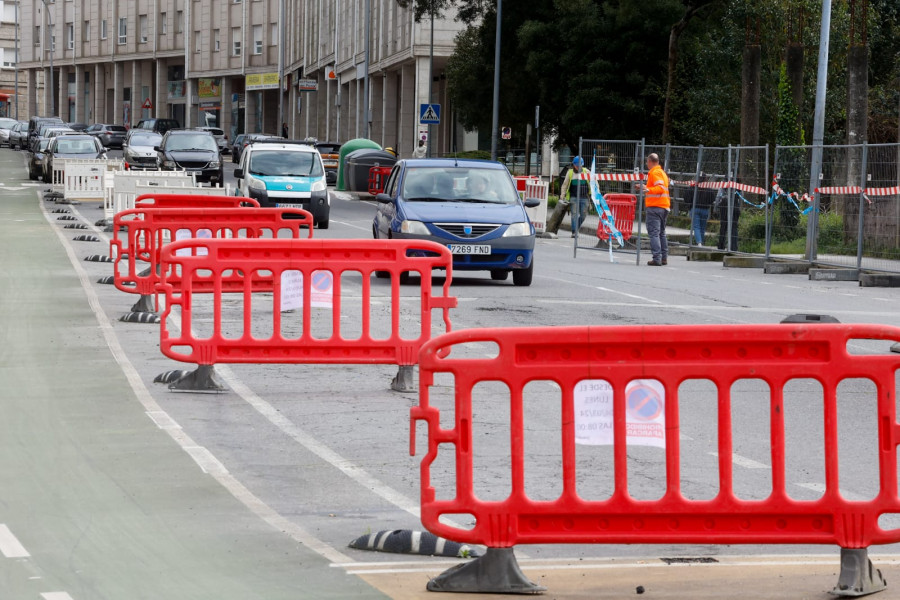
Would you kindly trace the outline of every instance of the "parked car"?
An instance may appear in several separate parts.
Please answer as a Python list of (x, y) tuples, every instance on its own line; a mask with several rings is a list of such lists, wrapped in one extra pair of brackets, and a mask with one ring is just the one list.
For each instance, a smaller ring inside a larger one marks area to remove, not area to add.
[(88, 124), (77, 122), (71, 122), (66, 125), (73, 130), (79, 132), (84, 132), (88, 128)]
[(210, 132), (216, 140), (220, 151), (222, 154), (229, 152), (230, 150), (225, 132), (221, 128), (204, 126), (205, 127), (199, 127), (199, 129)]
[(250, 134), (244, 134), (241, 145), (237, 149), (237, 159), (232, 155), (233, 162), (239, 162), (243, 151), (252, 141), (271, 140), (285, 141), (281, 137), (270, 134), (258, 133), (252, 133)]
[(240, 134), (236, 135), (231, 145), (231, 155), (232, 163), (237, 164), (239, 161), (240, 153), (240, 149), (247, 134)]
[(375, 196), (378, 204), (373, 224), (374, 238), (400, 238), (430, 240), (447, 246), (453, 254), (453, 271), (474, 270), (488, 270), (494, 280), (506, 280), (511, 271), (515, 286), (529, 286), (533, 280), (535, 232), (524, 207), (537, 206), (538, 200), (530, 199), (523, 203), (519, 196), (509, 171), (501, 164), (488, 161), (445, 159), (408, 159), (397, 162), (387, 181), (384, 193)]
[(339, 160), (339, 152), (342, 144), (335, 142), (318, 142), (314, 145), (321, 155), (326, 172), (326, 179), (329, 184), (335, 184), (337, 181), (337, 176)]
[(47, 127), (42, 130), (42, 137), (54, 138), (61, 135), (65, 135), (77, 133), (77, 132), (67, 127)]
[(124, 126), (111, 124), (94, 124), (87, 128), (85, 132), (98, 138), (101, 144), (105, 147), (109, 148), (111, 147), (122, 148), (128, 131)]
[(44, 179), (43, 167), (45, 154), (50, 141), (49, 138), (36, 138), (28, 148), (30, 155), (28, 159), (29, 178), (34, 181)]
[(156, 149), (158, 167), (163, 170), (171, 170), (182, 169), (189, 173), (195, 173), (198, 181), (219, 184), (223, 183), (223, 168), (219, 151), (215, 138), (207, 131), (195, 129), (170, 129), (163, 137)]
[(67, 159), (72, 158), (95, 159), (103, 157), (106, 151), (95, 137), (85, 134), (75, 134), (58, 135), (50, 139), (44, 159), (44, 181), (50, 184), (54, 160), (61, 158)]
[(182, 127), (176, 119), (154, 118), (149, 119), (143, 119), (139, 121), (135, 128), (140, 129), (147, 129), (157, 133), (164, 134), (171, 129), (178, 129)]
[(27, 133), (28, 121), (20, 121), (10, 130), (9, 139), (9, 144), (10, 148), (21, 149), (25, 148), (27, 143)]
[(156, 147), (160, 145), (163, 136), (157, 133), (147, 130), (136, 129), (129, 132), (126, 143), (123, 147), (123, 154), (126, 170), (144, 170), (148, 169), (155, 170), (158, 168)]
[(9, 137), (11, 129), (19, 122), (14, 119), (8, 118), (0, 118), (0, 146), (4, 145), (9, 146)]
[(33, 117), (29, 118), (28, 133), (29, 146), (36, 138), (40, 137), (40, 128), (46, 124), (53, 124), (56, 126), (65, 126), (64, 122), (58, 117), (51, 116), (47, 117)]
[(238, 182), (238, 194), (255, 199), (264, 207), (299, 207), (313, 214), (315, 225), (322, 229), (329, 227), (330, 203), (322, 158), (312, 146), (295, 142), (285, 142), (282, 138), (263, 141), (256, 141), (244, 148), (239, 166), (233, 173)]

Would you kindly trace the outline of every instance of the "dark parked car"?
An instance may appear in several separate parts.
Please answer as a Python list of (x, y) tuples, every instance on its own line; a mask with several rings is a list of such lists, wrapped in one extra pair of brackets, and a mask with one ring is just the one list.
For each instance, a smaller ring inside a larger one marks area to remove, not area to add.
[(239, 146), (233, 147), (232, 152), (232, 162), (239, 163), (243, 149), (253, 141), (268, 140), (278, 140), (283, 141), (283, 138), (269, 134), (259, 133), (253, 133), (249, 134), (243, 134), (243, 138)]
[(103, 157), (106, 151), (95, 137), (85, 134), (67, 134), (51, 138), (44, 159), (44, 181), (50, 184), (54, 160), (61, 158), (66, 159), (70, 158), (79, 159), (95, 159)]
[(127, 132), (126, 128), (120, 125), (106, 124), (94, 124), (86, 129), (85, 133), (95, 136), (104, 147), (108, 147), (122, 148), (124, 143)]
[(39, 180), (44, 178), (43, 169), (44, 156), (50, 141), (50, 138), (36, 138), (28, 148), (30, 155), (28, 160), (29, 178), (32, 180)]
[(232, 163), (237, 164), (239, 161), (240, 154), (240, 150), (243, 146), (243, 141), (247, 134), (240, 134), (234, 137), (231, 147), (231, 151)]
[(88, 124), (77, 122), (71, 122), (66, 125), (71, 129), (78, 132), (84, 132), (88, 128)]
[(10, 130), (9, 139), (9, 144), (10, 148), (18, 149), (20, 150), (26, 147), (27, 143), (27, 133), (28, 121), (20, 121)]
[(480, 160), (412, 159), (397, 162), (385, 186), (386, 193), (376, 195), (378, 205), (372, 231), (376, 238), (398, 238), (430, 240), (448, 247), (453, 255), (453, 270), (488, 270), (494, 280), (505, 280), (512, 271), (514, 285), (529, 286), (533, 278), (535, 232), (524, 207), (538, 205), (538, 200), (530, 199), (523, 204), (508, 170), (503, 164)]
[(314, 147), (321, 153), (326, 173), (326, 179), (329, 184), (335, 184), (337, 180), (337, 175), (339, 159), (339, 152), (341, 147), (341, 143), (331, 142), (317, 142)]
[(159, 146), (163, 136), (148, 130), (138, 130), (136, 129), (129, 132), (126, 143), (123, 147), (123, 153), (125, 164), (125, 168), (129, 170), (155, 170), (158, 168), (156, 146)]
[(192, 129), (172, 129), (165, 134), (157, 147), (157, 165), (162, 170), (175, 170), (182, 169), (189, 173), (195, 173), (198, 181), (219, 184), (223, 184), (223, 167), (217, 143), (212, 134), (207, 131)]
[(145, 129), (153, 131), (157, 133), (164, 134), (171, 129), (177, 129), (181, 127), (180, 123), (174, 119), (153, 118), (149, 119), (144, 119), (138, 122), (136, 126), (137, 129)]
[(28, 132), (28, 136), (29, 144), (39, 137), (39, 131), (44, 124), (53, 124), (58, 127), (65, 127), (65, 123), (59, 117), (51, 116), (49, 117), (32, 117), (29, 119)]

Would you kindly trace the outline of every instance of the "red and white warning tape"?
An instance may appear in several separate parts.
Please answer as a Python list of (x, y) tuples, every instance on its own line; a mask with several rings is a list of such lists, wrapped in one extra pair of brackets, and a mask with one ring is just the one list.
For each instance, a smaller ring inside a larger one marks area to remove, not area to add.
[(691, 187), (698, 187), (708, 189), (722, 189), (733, 188), (740, 191), (762, 195), (766, 195), (767, 191), (763, 188), (757, 186), (753, 186), (736, 182), (704, 182), (698, 183), (694, 181), (671, 181), (675, 185), (683, 185)]
[(640, 181), (645, 179), (645, 175), (632, 173), (628, 174), (601, 173), (595, 174), (591, 174), (587, 169), (583, 169), (578, 177), (582, 180), (586, 181), (590, 179), (598, 181), (614, 181), (623, 182)]

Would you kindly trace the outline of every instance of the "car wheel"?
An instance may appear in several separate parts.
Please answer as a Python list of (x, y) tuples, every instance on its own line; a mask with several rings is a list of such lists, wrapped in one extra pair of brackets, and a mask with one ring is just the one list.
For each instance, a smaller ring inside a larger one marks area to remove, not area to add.
[(319, 229), (328, 229), (329, 227), (329, 221), (328, 219), (324, 219), (318, 221), (317, 225)]
[(33, 181), (37, 180), (38, 178), (36, 174), (30, 166), (29, 169), (29, 179)]
[(400, 273), (399, 281), (400, 285), (409, 285), (411, 282), (411, 277), (412, 273), (408, 271), (404, 271)]
[(527, 287), (531, 285), (533, 277), (534, 263), (534, 258), (527, 269), (517, 270), (513, 270), (513, 282), (515, 286)]
[(502, 269), (492, 269), (490, 272), (491, 279), (497, 281), (505, 281), (508, 279), (509, 271)]

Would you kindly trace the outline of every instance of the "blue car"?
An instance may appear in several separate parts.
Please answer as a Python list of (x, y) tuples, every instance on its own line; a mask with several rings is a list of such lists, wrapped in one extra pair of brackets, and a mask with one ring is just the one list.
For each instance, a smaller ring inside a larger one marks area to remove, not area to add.
[(522, 201), (507, 169), (502, 164), (477, 160), (431, 159), (410, 159), (397, 162), (384, 188), (385, 192), (376, 196), (378, 206), (373, 225), (373, 236), (378, 239), (420, 239), (433, 241), (448, 246), (454, 257), (453, 270), (489, 271), (492, 279), (502, 281), (512, 272), (514, 285), (528, 287), (533, 279), (535, 232), (525, 211), (525, 206), (537, 205), (537, 200)]

